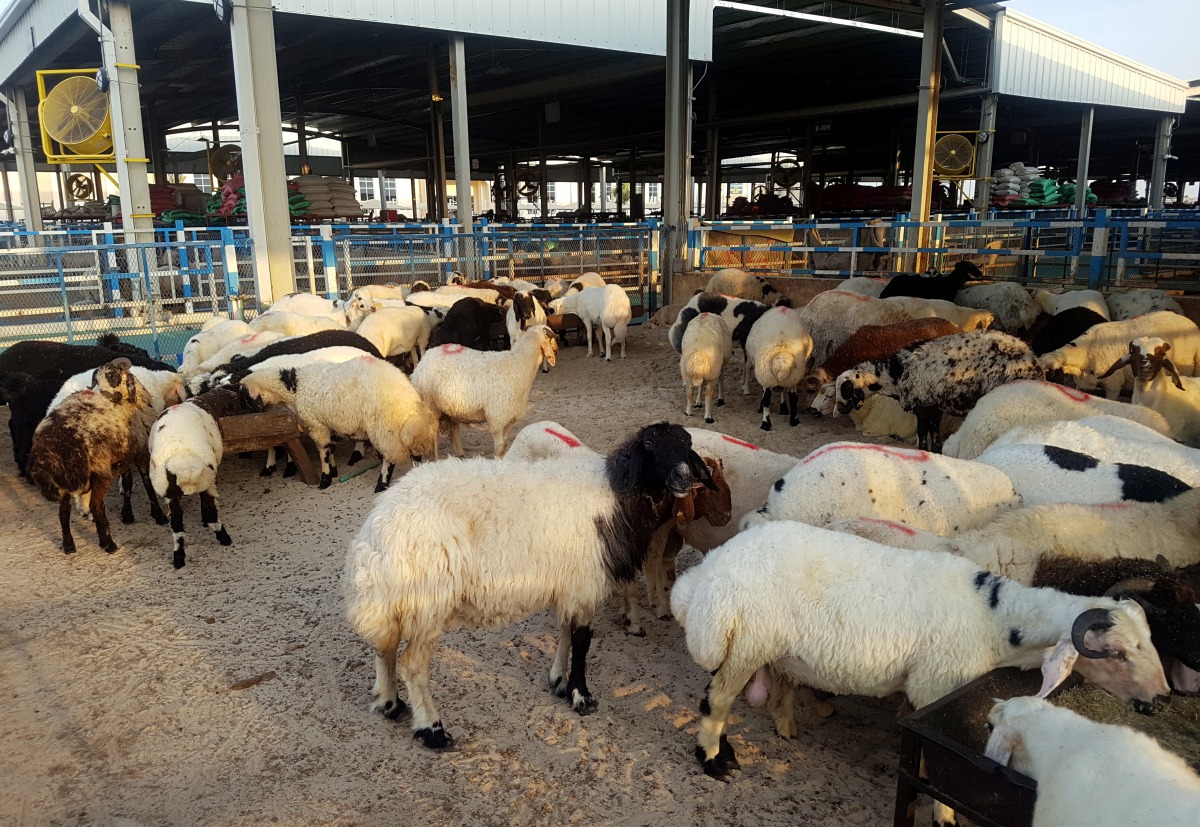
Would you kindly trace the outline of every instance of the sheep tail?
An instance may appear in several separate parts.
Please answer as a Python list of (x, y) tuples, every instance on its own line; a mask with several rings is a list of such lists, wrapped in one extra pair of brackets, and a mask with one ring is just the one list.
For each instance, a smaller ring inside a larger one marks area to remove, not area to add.
[(707, 376), (710, 368), (710, 360), (707, 354), (700, 352), (692, 352), (686, 356), (686, 369), (688, 374), (693, 380)]
[(795, 369), (796, 364), (794, 355), (789, 352), (781, 352), (775, 354), (771, 357), (769, 365), (772, 375), (779, 379), (784, 379), (790, 376)]
[(619, 322), (613, 326), (613, 342), (619, 342), (626, 339), (628, 327), (627, 323)]
[[(191, 495), (202, 491), (209, 490), (215, 481), (215, 471), (209, 468), (202, 458), (195, 455), (190, 454), (168, 458), (166, 469), (169, 474), (173, 474), (183, 494)], [(172, 492), (164, 492), (163, 496), (170, 496)]]

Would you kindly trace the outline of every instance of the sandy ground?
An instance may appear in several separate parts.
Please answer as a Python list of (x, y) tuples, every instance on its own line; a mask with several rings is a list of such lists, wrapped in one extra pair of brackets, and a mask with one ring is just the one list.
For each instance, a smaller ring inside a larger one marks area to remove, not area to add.
[[(374, 658), (344, 621), (337, 585), (348, 541), (373, 504), (374, 472), (318, 492), (293, 479), (258, 477), (259, 460), (227, 459), (221, 470), (222, 517), (236, 545), (223, 549), (198, 523), (198, 503), (188, 502), (189, 562), (180, 572), (170, 566), (170, 533), (148, 519), (144, 497), (135, 496), (136, 525), (122, 525), (112, 497), (109, 506), (120, 551), (110, 557), (98, 550), (92, 525), (76, 520), (77, 555), (62, 555), (55, 508), (13, 474), (7, 429), (0, 429), (0, 537), (0, 688), (5, 706), (0, 741), (0, 823), (136, 825), (297, 824), (688, 824), (890, 824), (894, 791), (897, 700), (835, 698), (836, 716), (826, 721), (801, 708), (798, 738), (777, 738), (768, 715), (738, 704), (729, 734), (744, 769), (730, 784), (707, 779), (693, 759), (698, 699), (709, 677), (690, 660), (675, 622), (649, 619), (645, 639), (623, 634), (616, 595), (598, 614), (588, 682), (601, 704), (597, 714), (580, 718), (544, 687), (556, 635), (548, 613), (504, 629), (448, 633), (434, 658), (433, 691), (457, 747), (442, 755), (415, 746), (405, 718), (396, 724), (367, 711)], [(684, 421), (677, 359), (659, 328), (631, 332), (628, 359), (606, 364), (575, 347), (561, 351), (559, 366), (535, 384), (527, 420), (556, 419), (602, 452), (655, 418)], [(740, 366), (726, 377), (730, 404), (719, 409), (714, 428), (798, 456), (829, 441), (854, 435), (849, 425), (805, 418), (794, 430), (778, 415), (773, 433), (758, 429), (757, 395), (740, 396)], [(472, 429), (464, 432), (468, 453), (490, 452), (490, 436)], [(554, 502), (546, 502), (544, 519), (553, 520)]]

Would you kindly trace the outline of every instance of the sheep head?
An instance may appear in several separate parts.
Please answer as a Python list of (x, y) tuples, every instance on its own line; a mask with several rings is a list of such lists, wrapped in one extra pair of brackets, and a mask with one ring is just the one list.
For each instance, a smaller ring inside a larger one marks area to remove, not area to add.
[(1132, 600), (1115, 601), (1110, 598), (1096, 598), (1091, 606), (1075, 619), (1070, 634), (1058, 643), (1043, 663), (1042, 697), (1064, 680), (1073, 668), (1089, 681), (1098, 684), (1118, 698), (1144, 704), (1170, 692), (1161, 662), (1152, 643), (1144, 609)]
[(620, 495), (643, 494), (657, 501), (667, 494), (677, 499), (689, 495), (696, 480), (711, 490), (716, 490), (709, 467), (692, 448), (691, 435), (681, 426), (664, 422), (658, 422), (641, 429), (613, 452), (606, 460), (607, 477), (614, 490)]
[(129, 359), (119, 358), (103, 365), (93, 372), (92, 385), (101, 395), (115, 405), (124, 404), (137, 405), (139, 397), (138, 389), (139, 385), (136, 379), (130, 372), (132, 365)]
[(1200, 610), (1197, 606), (1197, 594), (1168, 568), (1155, 575), (1127, 577), (1112, 585), (1105, 593), (1109, 597), (1134, 600), (1146, 614), (1154, 645), (1160, 653), (1172, 656), (1190, 669), (1200, 671)]
[(834, 383), (837, 390), (837, 412), (844, 415), (861, 408), (867, 397), (881, 391), (884, 387), (881, 377), (880, 363), (865, 362), (838, 375)]

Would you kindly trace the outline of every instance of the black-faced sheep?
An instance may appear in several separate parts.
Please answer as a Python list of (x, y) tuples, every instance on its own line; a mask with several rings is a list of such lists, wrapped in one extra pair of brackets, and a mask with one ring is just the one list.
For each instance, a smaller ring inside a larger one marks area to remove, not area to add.
[(493, 325), (504, 324), (505, 310), (476, 297), (468, 296), (458, 300), (446, 310), (444, 319), (432, 332), (429, 339), (429, 345), (431, 349), (441, 345), (458, 345), (478, 351), (503, 350), (504, 346), (493, 341), (491, 334)]
[(892, 277), (880, 294), (880, 299), (895, 296), (910, 296), (920, 298), (953, 301), (957, 292), (963, 288), (968, 281), (982, 279), (982, 273), (974, 263), (966, 260), (956, 262), (951, 272), (944, 275), (923, 276), (912, 274), (900, 274)]

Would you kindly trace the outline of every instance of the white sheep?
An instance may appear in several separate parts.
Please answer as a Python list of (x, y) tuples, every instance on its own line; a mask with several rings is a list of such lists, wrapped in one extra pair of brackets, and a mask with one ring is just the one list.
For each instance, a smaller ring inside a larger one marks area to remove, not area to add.
[(878, 298), (890, 280), (885, 278), (855, 276), (845, 279), (834, 288), (834, 291), (855, 293), (869, 297)]
[(939, 318), (952, 322), (962, 332), (988, 329), (995, 318), (990, 311), (965, 307), (948, 301), (937, 299), (927, 299), (908, 296), (893, 296), (883, 300), (906, 309), (912, 319), (925, 318)]
[(436, 451), (438, 417), (424, 402), (402, 371), (386, 361), (360, 353), (359, 357), (346, 362), (308, 364), (297, 368), (274, 371), (258, 370), (243, 379), (241, 384), (251, 398), (260, 400), (265, 404), (285, 404), (293, 408), (317, 448), (321, 461), (321, 490), (329, 487), (337, 470), (330, 447), (334, 434), (369, 440), (383, 459), (375, 492), (386, 490), (396, 466), (406, 461), (420, 462), (427, 455)]
[(592, 342), (593, 326), (597, 327), (597, 340), (602, 330), (605, 350), (605, 361), (612, 361), (612, 345), (618, 342), (621, 346), (621, 358), (626, 358), (626, 342), (628, 325), (632, 317), (631, 303), (628, 295), (622, 287), (615, 285), (606, 285), (602, 287), (585, 287), (580, 290), (569, 290), (562, 298), (554, 300), (552, 307), (555, 313), (573, 313), (581, 319), (584, 325), (588, 341), (588, 356), (592, 356)]
[(770, 305), (775, 305), (785, 298), (768, 280), (761, 276), (748, 273), (737, 268), (725, 268), (717, 271), (710, 279), (704, 291), (745, 299), (750, 299)]
[(1169, 311), (1182, 315), (1183, 311), (1179, 303), (1164, 290), (1152, 288), (1138, 288), (1125, 291), (1112, 293), (1106, 298), (1112, 321), (1121, 321), (1160, 311)]
[(275, 301), (269, 308), (269, 312), (283, 312), (324, 318), (333, 323), (335, 329), (343, 329), (356, 330), (365, 315), (363, 307), (355, 302), (336, 299), (330, 299), (310, 293), (291, 293)]
[(680, 368), (685, 394), (685, 416), (692, 416), (694, 407), (699, 407), (702, 392), (704, 397), (705, 422), (710, 424), (715, 421), (712, 415), (712, 405), (715, 388), (718, 406), (724, 404), (722, 381), (722, 373), (725, 365), (732, 356), (732, 338), (728, 327), (720, 316), (712, 313), (702, 313), (692, 320), (683, 336)]
[(307, 315), (285, 311), (277, 311), (273, 310), (262, 314), (254, 319), (250, 324), (251, 328), (256, 332), (274, 332), (289, 337), (304, 336), (321, 331), (339, 329), (337, 323), (327, 317)]
[[(255, 334), (256, 330), (244, 321), (224, 319), (218, 316), (213, 316), (201, 331), (191, 337), (185, 345), (182, 354), (182, 361), (179, 371), (185, 378), (189, 378), (198, 371), (199, 365), (229, 344), (233, 342)], [(219, 320), (210, 327), (208, 323)]]
[(1200, 375), (1200, 328), (1185, 316), (1169, 311), (1158, 311), (1127, 320), (1102, 323), (1093, 326), (1069, 344), (1042, 355), (1040, 359), (1048, 374), (1058, 372), (1073, 377), (1085, 389), (1103, 387), (1106, 398), (1115, 399), (1123, 388), (1132, 388), (1132, 376), (1126, 367), (1109, 374), (1107, 370), (1128, 353), (1129, 342), (1146, 335), (1172, 342), (1173, 361), (1180, 374), (1187, 376)]
[(372, 312), (364, 319), (357, 332), (373, 344), (384, 358), (408, 354), (414, 366), (418, 363), (428, 344), (430, 335), (443, 313), (440, 308), (411, 307), (383, 307)]
[(515, 435), (504, 456), (504, 461), (515, 462), (534, 462), (546, 459), (559, 459), (571, 456), (588, 460), (603, 461), (603, 456), (585, 445), (579, 437), (559, 423), (546, 420), (528, 424)]
[[(491, 304), (503, 307), (507, 305), (499, 291), (490, 289), (466, 287), (452, 284), (443, 286), (433, 291), (424, 291), (410, 294), (405, 301), (408, 304), (428, 308), (448, 308), (461, 299), (470, 296)], [(390, 303), (386, 300), (380, 303), (385, 304)]]
[(760, 428), (771, 431), (770, 408), (773, 389), (779, 389), (781, 410), (786, 397), (789, 413), (789, 424), (793, 427), (799, 424), (800, 392), (813, 361), (813, 341), (802, 313), (785, 306), (768, 309), (752, 327), (746, 341), (747, 362), (752, 365), (756, 379), (764, 390), (760, 406), (762, 419)]
[(955, 294), (954, 302), (962, 306), (991, 311), (994, 315), (993, 328), (1002, 331), (1018, 335), (1026, 331), (1034, 324), (1039, 314), (1038, 304), (1021, 285), (1011, 282), (996, 282), (966, 287), (960, 290)]
[(1110, 312), (1104, 296), (1100, 291), (1087, 289), (1075, 290), (1071, 289), (1055, 292), (1042, 289), (1033, 290), (1032, 296), (1042, 313), (1053, 316), (1072, 307), (1085, 307), (1102, 316), (1106, 321), (1111, 319)]
[(1054, 383), (1036, 380), (1018, 380), (1000, 385), (983, 396), (967, 415), (958, 431), (945, 441), (945, 454), (962, 459), (974, 459), (984, 452), (996, 439), (1014, 427), (1025, 426), (1031, 427), (1056, 421), (1073, 420), (1094, 415), (1108, 415), (1128, 419), (1163, 434), (1169, 434), (1169, 427), (1162, 415), (1141, 406), (1112, 401)]
[(699, 666), (714, 672), (702, 711), (697, 756), (707, 774), (721, 778), (738, 764), (724, 732), (733, 700), (749, 682), (748, 701), (762, 702), (766, 667), (773, 666), (802, 684), (828, 692), (883, 697), (902, 690), (917, 709), (986, 673), (1004, 666), (1043, 669), (1042, 695), (1059, 685), (1073, 668), (1122, 699), (1149, 701), (1169, 691), (1161, 663), (1152, 645), (1144, 612), (1137, 603), (1029, 588), (982, 570), (972, 562), (942, 554), (900, 550), (801, 523), (777, 522), (753, 527), (708, 554), (698, 565), (681, 574), (672, 590), (670, 607), (685, 631), (688, 650)]
[(1160, 502), (1188, 490), (1190, 486), (1166, 472), (1146, 466), (1121, 463), (1106, 463), (1083, 453), (1052, 445), (1015, 444), (1011, 445), (993, 445), (975, 461), (992, 466), (1007, 475), (1027, 505), (1057, 502), (1096, 504), (1127, 501)]
[(263, 331), (236, 340), (228, 344), (206, 359), (193, 369), (188, 376), (189, 389), (194, 385), (198, 386), (203, 380), (199, 378), (229, 363), (232, 357), (240, 355), (249, 358), (271, 343), (289, 338), (283, 334), (270, 331)]
[(492, 279), (492, 282), (498, 285), (506, 285), (511, 287), (520, 292), (530, 292), (541, 288), (536, 284), (525, 280), (517, 279), (512, 279), (506, 276)]
[(578, 291), (590, 287), (602, 287), (607, 284), (601, 275), (595, 272), (587, 272), (582, 274), (577, 278), (565, 284), (563, 280), (553, 277), (548, 278), (545, 283), (545, 287), (549, 292), (552, 298), (558, 298), (572, 291)]
[(995, 703), (987, 716), (991, 729), (984, 756), (1029, 776), (1038, 783), (1032, 827), (1124, 827), (1137, 824), (1176, 825), (1193, 824), (1200, 809), (1200, 778), (1181, 757), (1164, 749), (1150, 736), (1119, 725), (1096, 723), (1072, 711), (1035, 697), (1019, 697)]
[(546, 325), (529, 329), (519, 336), (509, 351), (493, 352), (474, 351), (459, 345), (444, 345), (429, 349), (412, 375), (412, 383), (425, 401), (448, 426), (453, 450), (458, 457), (463, 453), (459, 427), (465, 423), (486, 423), (493, 437), (495, 456), (500, 457), (504, 455), (507, 429), (525, 414), (531, 389), (542, 358), (553, 367), (558, 346), (555, 334)]
[(1021, 500), (1011, 481), (1003, 473), (987, 465), (955, 459), (918, 450), (852, 442), (835, 442), (813, 451), (773, 484), (763, 506), (743, 519), (743, 528), (764, 521), (798, 521), (822, 527), (842, 518), (865, 516), (904, 522), (946, 537), (987, 523), (1003, 511), (1020, 506)]
[(1130, 342), (1129, 353), (1102, 374), (1101, 379), (1128, 365), (1134, 376), (1133, 404), (1145, 406), (1163, 415), (1170, 426), (1172, 437), (1192, 447), (1200, 447), (1200, 377), (1181, 377), (1172, 360), (1166, 356), (1172, 344), (1156, 337), (1141, 337)]
[[(768, 305), (752, 300), (735, 298), (707, 292), (700, 292), (693, 295), (680, 311), (668, 331), (668, 341), (677, 353), (682, 353), (682, 339), (692, 319), (701, 313), (713, 313), (721, 316), (731, 333), (733, 344), (741, 346), (745, 358), (747, 338), (757, 320), (769, 309)], [(748, 361), (744, 359), (743, 372), (743, 395), (749, 395), (751, 369)]]
[(819, 294), (810, 301), (800, 312), (813, 340), (813, 355), (815, 364), (822, 364), (860, 327), (866, 325), (886, 325), (900, 322), (913, 318), (907, 308), (884, 300), (853, 293), (831, 290)]
[[(549, 673), (549, 687), (582, 715), (598, 707), (586, 684), (586, 658), (592, 637), (591, 618), (614, 585), (637, 576), (651, 532), (668, 518), (676, 498), (688, 495), (695, 481), (708, 479), (708, 468), (691, 449), (689, 436), (679, 426), (660, 423), (641, 429), (614, 451), (602, 466), (565, 459), (524, 463), (478, 459), (427, 464), (410, 472), (380, 498), (351, 543), (342, 579), (350, 626), (376, 649), (376, 677), (371, 708), (395, 720), (406, 708), (397, 696), (395, 668), (399, 643), (407, 641), (400, 666), (413, 708), (413, 736), (432, 749), (451, 745), (430, 694), (430, 665), (440, 637), (446, 628), (506, 626), (542, 609), (554, 608), (559, 621), (559, 645)], [(570, 492), (556, 506), (552, 520), (540, 513), (548, 492)], [(526, 514), (514, 505), (535, 509)]]

